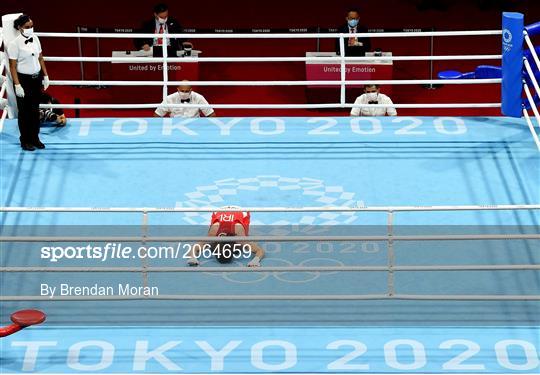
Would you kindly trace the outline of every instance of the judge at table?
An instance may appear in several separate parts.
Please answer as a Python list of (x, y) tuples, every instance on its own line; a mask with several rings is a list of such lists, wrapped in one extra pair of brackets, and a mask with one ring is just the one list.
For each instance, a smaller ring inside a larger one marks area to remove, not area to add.
[[(369, 38), (350, 37), (348, 38), (344, 38), (345, 56), (365, 56), (365, 53), (371, 51), (371, 43)], [(367, 32), (367, 29), (360, 25), (360, 15), (359, 11), (355, 9), (352, 9), (347, 12), (347, 16), (345, 18), (346, 24), (339, 28), (339, 33), (349, 34), (354, 33), (363, 33)], [(336, 40), (336, 52), (339, 56), (340, 50), (339, 39)]]
[[(167, 4), (157, 4), (154, 8), (154, 16), (152, 20), (145, 22), (140, 30), (140, 33), (153, 34), (161, 34), (165, 33), (170, 34), (178, 34), (182, 33), (182, 28), (179, 22), (175, 19), (169, 16), (169, 10)], [(162, 57), (162, 43), (163, 39), (159, 38), (144, 38), (135, 40), (136, 49), (148, 51), (153, 47), (153, 55), (157, 57)], [(176, 57), (177, 56), (176, 52), (183, 49), (183, 44), (192, 48), (192, 44), (182, 39), (167, 39), (167, 48), (168, 56)]]
[[(187, 85), (182, 85), (177, 87), (177, 92), (167, 96), (166, 98), (155, 111), (154, 117), (165, 117), (167, 116), (174, 117), (195, 118), (200, 117), (201, 113), (206, 117), (215, 117), (215, 113), (213, 109), (209, 107), (208, 101), (200, 94), (193, 91), (191, 86)], [(170, 106), (170, 104), (194, 104), (202, 106), (200, 107), (189, 107), (183, 108)]]

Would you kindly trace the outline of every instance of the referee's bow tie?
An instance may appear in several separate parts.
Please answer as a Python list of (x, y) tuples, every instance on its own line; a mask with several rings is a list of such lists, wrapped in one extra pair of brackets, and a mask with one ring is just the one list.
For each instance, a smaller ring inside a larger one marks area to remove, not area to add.
[(33, 37), (29, 37), (31, 38), (26, 39), (24, 43), (26, 44), (31, 43), (33, 43)]
[(181, 103), (190, 103), (190, 99), (184, 99), (186, 100), (181, 100)]

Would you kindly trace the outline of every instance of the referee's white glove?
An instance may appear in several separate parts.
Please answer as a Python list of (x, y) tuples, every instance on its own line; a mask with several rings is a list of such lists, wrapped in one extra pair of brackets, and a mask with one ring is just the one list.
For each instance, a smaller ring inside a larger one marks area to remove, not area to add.
[(259, 267), (260, 265), (260, 258), (257, 256), (256, 256), (246, 265), (249, 267)]
[(190, 258), (187, 263), (188, 265), (189, 266), (194, 267), (199, 266), (199, 262), (197, 258)]
[(48, 76), (47, 75), (43, 77), (43, 81), (42, 81), (44, 89), (45, 90), (47, 90), (50, 84), (50, 81)]
[(20, 84), (16, 84), (15, 87), (15, 93), (17, 97), (23, 98), (25, 95), (24, 89), (23, 88)]

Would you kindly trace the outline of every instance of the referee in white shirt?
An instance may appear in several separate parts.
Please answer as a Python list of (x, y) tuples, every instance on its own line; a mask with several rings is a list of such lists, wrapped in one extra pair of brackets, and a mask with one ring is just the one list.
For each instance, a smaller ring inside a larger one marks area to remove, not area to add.
[(213, 109), (209, 107), (191, 107), (187, 108), (171, 107), (170, 104), (194, 104), (204, 106), (208, 106), (209, 104), (205, 98), (200, 94), (193, 91), (191, 86), (187, 85), (182, 85), (177, 87), (177, 92), (167, 96), (166, 98), (155, 111), (154, 116), (157, 117), (164, 117), (168, 115), (171, 117), (178, 117), (193, 118), (200, 117), (201, 112), (206, 117), (215, 117), (215, 113)]
[(46, 146), (39, 140), (40, 118), (39, 108), (42, 89), (42, 84), (46, 91), (49, 85), (49, 80), (45, 64), (42, 53), (41, 45), (38, 37), (34, 35), (33, 22), (28, 15), (21, 15), (14, 22), (14, 27), (21, 32), (15, 39), (8, 44), (7, 49), (10, 70), (14, 85), (18, 109), (18, 124), (20, 132), (20, 141), (22, 149), (28, 151), (33, 151), (37, 148), (42, 150)]
[(378, 85), (366, 85), (364, 88), (364, 93), (356, 99), (354, 104), (358, 105), (361, 104), (381, 104), (388, 105), (385, 107), (353, 107), (351, 111), (351, 116), (397, 116), (397, 111), (393, 106), (393, 102), (387, 95), (380, 93), (380, 89)]

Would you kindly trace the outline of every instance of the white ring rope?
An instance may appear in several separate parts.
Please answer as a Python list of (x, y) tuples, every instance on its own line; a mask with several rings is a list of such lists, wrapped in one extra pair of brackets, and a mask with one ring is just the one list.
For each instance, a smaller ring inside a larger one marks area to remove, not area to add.
[(7, 118), (8, 110), (7, 106), (2, 110), (2, 114), (0, 116), (0, 132), (4, 131), (3, 130), (3, 126), (6, 118)]
[(102, 301), (106, 300), (110, 301), (131, 300), (171, 300), (184, 301), (188, 300), (207, 301), (212, 301), (221, 300), (232, 301), (236, 300), (257, 301), (267, 300), (280, 301), (288, 300), (297, 301), (350, 301), (373, 300), (420, 300), (443, 301), (540, 301), (540, 295), (453, 295), (455, 294), (443, 295), (386, 294), (352, 295), (348, 294), (304, 295), (236, 295), (215, 294), (217, 295), (161, 295), (139, 296), (121, 296), (117, 295), (107, 296), (56, 296), (52, 300), (50, 296), (0, 296), (0, 301), (5, 302), (12, 301), (47, 301), (51, 302), (64, 301)]
[[(340, 85), (342, 81), (333, 81), (329, 80), (321, 81), (193, 81), (185, 80), (183, 81), (167, 81), (168, 86), (175, 86), (184, 84), (202, 86), (305, 86), (314, 85), (325, 86), (329, 85), (334, 86)], [(465, 80), (457, 79), (443, 80), (439, 79), (409, 80), (349, 80), (344, 83), (347, 85), (356, 85), (375, 84), (382, 85), (386, 84), (399, 85), (438, 84), (461, 84), (465, 85), (488, 84), (500, 84), (503, 79), (496, 78), (494, 79), (469, 79)], [(60, 86), (94, 86), (98, 85), (113, 86), (161, 86), (165, 83), (162, 81), (94, 81), (87, 80), (83, 81), (79, 80), (52, 80), (49, 84)]]
[[(174, 34), (58, 33), (36, 33), (43, 37), (110, 38), (140, 38), (149, 36), (162, 39), (163, 58), (112, 58), (89, 57), (85, 58), (49, 57), (46, 61), (115, 62), (157, 62), (163, 64), (163, 81), (132, 82), (108, 81), (108, 85), (147, 86), (163, 86), (165, 97), (167, 85), (180, 84), (176, 81), (168, 81), (167, 64), (171, 62), (318, 62), (337, 61), (342, 67), (340, 81), (257, 81), (253, 82), (193, 81), (189, 83), (208, 86), (228, 85), (263, 86), (341, 85), (340, 103), (330, 104), (288, 104), (284, 105), (268, 104), (211, 105), (202, 107), (218, 108), (344, 108), (367, 107), (384, 108), (388, 105), (357, 105), (345, 103), (345, 85), (373, 83), (374, 81), (346, 81), (344, 66), (347, 61), (364, 61), (482, 60), (500, 60), (502, 55), (404, 56), (365, 57), (325, 57), (222, 57), (200, 58), (167, 58), (167, 39), (174, 38), (207, 39), (278, 39), (339, 38), (340, 50), (344, 49), (343, 39), (351, 36), (362, 37), (421, 37), (444, 36), (502, 35), (500, 30), (476, 31), (373, 33), (345, 34), (341, 33), (271, 34)], [(396, 266), (390, 263), (384, 266), (273, 266), (253, 269), (245, 267), (203, 267), (199, 268), (177, 267), (64, 267), (0, 267), (1, 272), (142, 272), (146, 274), (150, 272), (257, 272), (261, 273), (362, 271), (375, 272), (420, 271), (455, 271), (540, 270), (539, 264), (422, 266)], [(484, 206), (324, 207), (252, 207), (228, 209), (210, 207), (140, 208), (22, 207), (0, 207), (1, 212), (123, 212), (148, 214), (154, 212), (204, 212), (227, 211), (278, 212), (387, 212), (391, 218), (394, 212), (439, 211), (538, 210), (540, 205), (493, 205)], [(392, 287), (388, 293), (361, 295), (172, 295), (146, 296), (59, 296), (54, 301), (71, 300), (87, 301), (118, 300), (326, 300), (453, 300), (540, 301), (540, 295), (435, 295), (395, 294)], [(498, 240), (528, 239), (540, 240), (540, 234), (494, 234), (411, 236), (394, 235), (390, 229), (388, 234), (383, 236), (267, 236), (235, 237), (235, 241), (277, 242), (298, 241), (382, 241), (390, 243), (397, 241)], [(151, 237), (146, 234), (140, 237), (16, 237), (8, 236), (0, 237), (0, 242), (53, 242), (94, 241), (161, 242), (195, 241), (228, 242), (226, 238), (199, 236), (185, 237)], [(378, 80), (376, 84), (500, 84), (500, 79), (480, 80)], [(394, 104), (394, 108), (499, 108), (501, 103), (451, 103), (431, 104)], [(160, 104), (100, 104), (70, 105), (43, 105), (47, 108), (154, 108)], [(49, 296), (7, 296), (0, 296), (0, 301), (50, 301)], [(52, 81), (56, 85), (88, 85), (90, 81)], [(180, 108), (201, 107), (197, 105), (172, 105)], [(526, 34), (525, 39), (530, 46), (530, 41)], [(96, 81), (105, 85), (107, 81)], [(533, 51), (536, 63), (540, 65)]]
[[(264, 62), (275, 61), (336, 61), (341, 63), (340, 81), (266, 81), (237, 82), (233, 83), (226, 81), (193, 81), (188, 83), (192, 85), (209, 86), (298, 86), (319, 85), (323, 86), (340, 85), (340, 103), (298, 104), (215, 104), (211, 105), (181, 104), (171, 104), (171, 108), (253, 109), (324, 109), (347, 108), (388, 108), (383, 104), (360, 104), (346, 103), (345, 96), (345, 86), (350, 85), (381, 84), (409, 84), (413, 85), (420, 84), (500, 84), (502, 79), (470, 80), (377, 80), (373, 81), (365, 80), (347, 81), (344, 68), (346, 62), (360, 59), (353, 57), (344, 57), (342, 52), (340, 57), (329, 58), (297, 57), (236, 57), (228, 58), (224, 57), (206, 58), (168, 58), (164, 50), (164, 58), (101, 58), (97, 57), (83, 58), (61, 58), (57, 57), (49, 58), (49, 61), (93, 61), (130, 62), (160, 62), (164, 64), (163, 72), (164, 80), (147, 82), (133, 81), (52, 81), (52, 85), (98, 85), (121, 86), (163, 86), (163, 95), (165, 99), (167, 92), (167, 85), (177, 85), (182, 83), (177, 81), (173, 82), (168, 82), (167, 62), (189, 62), (204, 61), (225, 62), (260, 61)], [(158, 107), (159, 103), (145, 103), (140, 104), (42, 104), (39, 108), (92, 109), (152, 109)], [(392, 105), (395, 108), (501, 108), (501, 103), (405, 103)], [(457, 56), (437, 56), (433, 58), (429, 56), (404, 56), (386, 57), (379, 59), (388, 61), (399, 60), (460, 60), (477, 58), (482, 59), (500, 59), (502, 55), (481, 55)], [(166, 45), (167, 39), (176, 36), (172, 34), (158, 35), (156, 36), (163, 38), (162, 46)], [(359, 60), (374, 61), (379, 58), (363, 57)], [(344, 49), (343, 38), (340, 38), (340, 49)], [(230, 38), (231, 34), (215, 34)], [(268, 36), (268, 34), (256, 34), (255, 36), (263, 35)], [(410, 37), (412, 33), (403, 33)], [(134, 37), (132, 33), (127, 35)]]
[[(316, 85), (340, 85), (341, 81), (255, 81), (193, 81), (186, 80), (182, 81), (169, 81), (168, 84), (173, 85), (188, 84), (202, 86), (293, 86)], [(500, 84), (503, 79), (496, 78), (494, 79), (484, 79), (466, 80), (454, 79), (444, 80), (440, 79), (410, 80), (349, 80), (344, 84), (351, 85), (363, 85), (368, 83), (381, 85), (386, 84), (404, 85), (425, 84), (473, 84)], [(65, 81), (51, 81), (51, 84), (62, 85), (87, 85), (99, 83), (106, 85), (143, 85), (160, 86), (164, 83), (161, 81), (74, 81), (69, 80)]]
[[(355, 62), (362, 61), (374, 62), (375, 61), (429, 61), (466, 60), (500, 60), (503, 55), (451, 55), (429, 56), (414, 56), (397, 56), (365, 57), (366, 56), (357, 57), (266, 57), (170, 57), (166, 58), (168, 62), (319, 62), (324, 63), (331, 62), (340, 63), (342, 60)], [(164, 61), (164, 58), (156, 57), (64, 57), (54, 56), (43, 58), (48, 62), (101, 62), (124, 63), (159, 63)]]
[[(540, 140), (532, 121), (526, 109), (523, 107), (523, 114), (532, 136), (535, 143), (540, 152)], [(538, 124), (540, 127), (540, 115), (537, 108), (532, 95), (528, 86), (524, 81), (523, 86), (527, 99), (536, 118)], [(537, 95), (540, 95), (540, 88), (533, 71), (531, 65), (525, 57), (523, 59), (523, 63), (529, 77), (535, 89)], [(540, 69), (540, 60), (537, 54), (534, 46), (526, 30), (524, 30), (524, 38), (527, 45), (536, 64), (538, 69)]]
[[(348, 236), (234, 236), (234, 242), (351, 242), (355, 241), (374, 242), (381, 242), (390, 240), (397, 241), (451, 241), (494, 240), (511, 240), (522, 239), (531, 240), (536, 239), (540, 240), (540, 234), (473, 234), (463, 235), (396, 235), (364, 236), (360, 235)], [(145, 236), (144, 238), (140, 236), (114, 236), (110, 237), (104, 236), (73, 236), (69, 237), (53, 236), (0, 236), (0, 242), (103, 242), (139, 242), (142, 240), (145, 242), (159, 242), (163, 243), (176, 242), (231, 242), (231, 237), (195, 236), (191, 236)]]
[[(534, 87), (537, 94), (538, 95), (540, 96), (540, 87), (536, 79), (532, 69), (527, 59), (524, 59), (523, 63), (525, 68)], [(532, 100), (532, 102), (529, 100), (531, 107), (535, 106), (534, 100)]]
[[(524, 116), (534, 141), (539, 151), (540, 151), (540, 140), (533, 124), (526, 109), (527, 108), (523, 108), (523, 114)], [(531, 106), (531, 108), (540, 127), (540, 114), (536, 106), (528, 85), (524, 82), (523, 86), (527, 98)], [(540, 93), (540, 91), (536, 92)]]
[[(0, 132), (3, 131), (4, 122), (7, 117), (8, 113), (8, 104), (7, 99), (4, 99), (5, 94), (6, 96), (8, 81), (7, 76), (3, 74), (4, 68), (7, 71), (4, 58), (2, 53), (0, 51), (0, 75), (1, 79), (0, 81), (1, 85), (0, 92), (0, 109), (2, 110), (0, 116)], [(2, 39), (0, 35), (0, 47), (2, 44)]]
[[(212, 105), (186, 104), (167, 104), (167, 108), (203, 108), (226, 109), (294, 109), (353, 108), (386, 108), (390, 105), (382, 104), (373, 104), (328, 103), (324, 104), (216, 104)], [(121, 104), (97, 104), (41, 104), (39, 108), (88, 109), (140, 109), (157, 108), (161, 103)], [(502, 103), (416, 103), (414, 104), (394, 104), (390, 107), (397, 108), (493, 108), (500, 108)]]
[[(134, 81), (51, 81), (51, 85), (112, 86), (163, 86), (162, 96), (165, 101), (168, 86), (181, 84), (177, 81), (168, 82), (168, 64), (174, 62), (324, 62), (334, 62), (341, 64), (340, 81), (257, 81), (251, 82), (203, 81), (194, 81), (188, 84), (204, 86), (305, 86), (312, 85), (329, 86), (340, 85), (340, 103), (296, 104), (219, 104), (207, 105), (185, 104), (171, 104), (170, 108), (255, 109), (310, 109), (363, 108), (388, 108), (383, 104), (360, 104), (346, 103), (345, 89), (349, 85), (382, 84), (412, 85), (455, 84), (501, 84), (501, 79), (471, 80), (368, 80), (347, 81), (344, 68), (347, 61), (426, 61), (490, 59), (499, 60), (503, 57), (499, 54), (481, 55), (404, 56), (372, 56), (352, 57), (344, 56), (344, 39), (352, 36), (361, 37), (385, 37), (389, 38), (402, 37), (466, 36), (491, 35), (502, 35), (502, 30), (479, 30), (475, 31), (360, 33), (353, 34), (337, 33), (271, 33), (236, 34), (231, 33), (199, 34), (184, 33), (178, 34), (106, 33), (53, 33), (41, 32), (36, 34), (41, 37), (106, 38), (142, 38), (146, 37), (161, 38), (163, 58), (145, 57), (45, 57), (45, 61), (98, 62), (147, 63), (154, 62), (163, 64), (163, 80), (146, 82)], [(205, 57), (200, 58), (186, 57), (180, 58), (167, 56), (167, 41), (172, 38), (209, 39), (282, 39), (339, 38), (340, 56), (330, 57)], [(39, 108), (86, 109), (153, 109), (159, 107), (160, 103), (130, 104), (95, 104), (41, 104)], [(392, 108), (500, 108), (502, 103), (424, 103), (393, 104)]]
[[(392, 218), (395, 212), (470, 211), (529, 210), (540, 210), (540, 205), (488, 205), (486, 206), (417, 206), (383, 207), (252, 207), (219, 208), (211, 207), (139, 208), (96, 208), (58, 207), (0, 207), (0, 212), (133, 212), (147, 214), (154, 212), (204, 212), (227, 211), (272, 212), (355, 211), (385, 212)], [(124, 300), (206, 300), (210, 301), (221, 300), (289, 300), (301, 301), (312, 300), (334, 300), (338, 301), (353, 300), (405, 300), (508, 301), (540, 301), (540, 295), (432, 295), (396, 294), (389, 283), (388, 288), (389, 292), (385, 294), (343, 295), (221, 295), (176, 295), (130, 296), (65, 296), (55, 297), (54, 301), (74, 300), (83, 301)], [(400, 271), (467, 271), (538, 270), (540, 266), (536, 264), (514, 265), (466, 265), (434, 266), (397, 266), (389, 263), (385, 266), (329, 266), (313, 267), (307, 266), (267, 267), (255, 269), (244, 267), (225, 267), (221, 268), (202, 267), (195, 270), (187, 267), (149, 267), (123, 268), (120, 272), (177, 272), (205, 272), (205, 274), (243, 272), (255, 271), (265, 276), (272, 272), (284, 273), (289, 272), (336, 272), (341, 270), (394, 273)], [(452, 236), (453, 239), (479, 239), (483, 238), (498, 239), (540, 239), (540, 234), (522, 235), (476, 235)], [(400, 240), (425, 239), (427, 236), (394, 236), (391, 228), (393, 222), (389, 221), (389, 230), (387, 236), (372, 236), (371, 239), (378, 239), (392, 243)], [(0, 301), (51, 301), (49, 296), (0, 296)], [(8, 267), (2, 270), (10, 272), (27, 272), (40, 271), (42, 267)], [(89, 272), (94, 267), (83, 267), (86, 271), (74, 267), (70, 269), (49, 268), (48, 272)], [(146, 244), (158, 238), (148, 237), (144, 229), (142, 237), (129, 237), (136, 242), (142, 241)], [(341, 240), (347, 237), (336, 237), (320, 236), (308, 238), (315, 240), (329, 241), (335, 238)], [(265, 237), (238, 237), (234, 240), (256, 241)], [(449, 236), (428, 236), (438, 241), (451, 239)], [(104, 273), (108, 269), (117, 271), (117, 267), (99, 269)], [(218, 237), (209, 237), (211, 241), (220, 241)], [(308, 236), (302, 236), (299, 240), (306, 241)], [(366, 240), (367, 236), (354, 238)], [(89, 241), (94, 241), (96, 237), (90, 237)], [(291, 236), (284, 239), (290, 240)]]
[(523, 204), (521, 205), (458, 205), (454, 206), (450, 205), (446, 206), (382, 206), (360, 207), (350, 207), (344, 206), (340, 207), (330, 206), (308, 207), (236, 207), (232, 208), (218, 207), (166, 207), (162, 208), (152, 207), (46, 207), (6, 206), (0, 207), (0, 212), (75, 212), (80, 213), (84, 212), (129, 213), (157, 213), (174, 212), (181, 213), (204, 212), (208, 213), (217, 212), (272, 212), (276, 213), (289, 212), (388, 212), (408, 212), (449, 211), (503, 211), (526, 210), (540, 210), (540, 204)]
[(339, 58), (340, 64), (340, 103), (345, 105), (346, 101), (346, 70), (345, 51), (344, 38), (339, 38), (338, 42), (339, 44), (339, 48), (340, 54)]
[(540, 60), (537, 54), (534, 46), (526, 30), (524, 32), (524, 38), (528, 47), (531, 52), (531, 54), (536, 63), (538, 69), (540, 70)]
[(165, 100), (168, 94), (167, 89), (168, 76), (169, 72), (168, 71), (168, 40), (166, 36), (166, 34), (164, 34), (162, 40), (162, 53), (163, 57), (162, 68), (163, 86), (162, 91), (162, 96), (163, 100)]
[(149, 272), (164, 273), (188, 273), (207, 272), (211, 273), (232, 272), (238, 273), (251, 272), (334, 272), (387, 272), (390, 270), (401, 272), (412, 271), (422, 272), (426, 271), (495, 271), (518, 270), (540, 270), (540, 264), (513, 264), (511, 265), (451, 265), (447, 266), (443, 265), (439, 266), (366, 266), (281, 266), (239, 267), (0, 267), (0, 272), (21, 273), (49, 273), (94, 272), (117, 273)]
[[(540, 151), (540, 141), (530, 117), (526, 109), (524, 107), (523, 112), (523, 114), (530, 131), (533, 137), (533, 139), (539, 151)], [(540, 125), (540, 118), (537, 117), (537, 121)]]
[(7, 89), (7, 82), (3, 82), (5, 83), (1, 84), (0, 89), (0, 100), (2, 100)]
[(410, 212), (421, 211), (425, 212), (430, 211), (492, 211), (505, 210), (509, 211), (516, 210), (540, 210), (540, 204), (524, 204), (520, 205), (458, 205), (454, 206), (450, 205), (446, 206), (382, 206), (360, 207), (350, 207), (346, 206), (338, 207), (331, 206), (299, 207), (237, 207), (233, 208), (217, 207), (166, 207), (162, 208), (152, 207), (46, 207), (6, 206), (0, 207), (0, 212), (111, 212), (133, 212), (137, 213), (166, 212), (233, 212), (237, 211), (248, 212), (272, 212), (276, 213), (285, 212)]
[(130, 33), (67, 33), (37, 32), (36, 35), (40, 37), (61, 37), (84, 38), (126, 38), (130, 39), (139, 38), (163, 38), (165, 34), (167, 38), (192, 39), (298, 39), (329, 38), (334, 39), (338, 38), (359, 37), (411, 37), (476, 36), (487, 36), (489, 35), (498, 36), (502, 35), (502, 30), (487, 30), (465, 31), (437, 31), (415, 32), (394, 32), (360, 33), (250, 33), (226, 33), (194, 34), (190, 33), (170, 34)]

